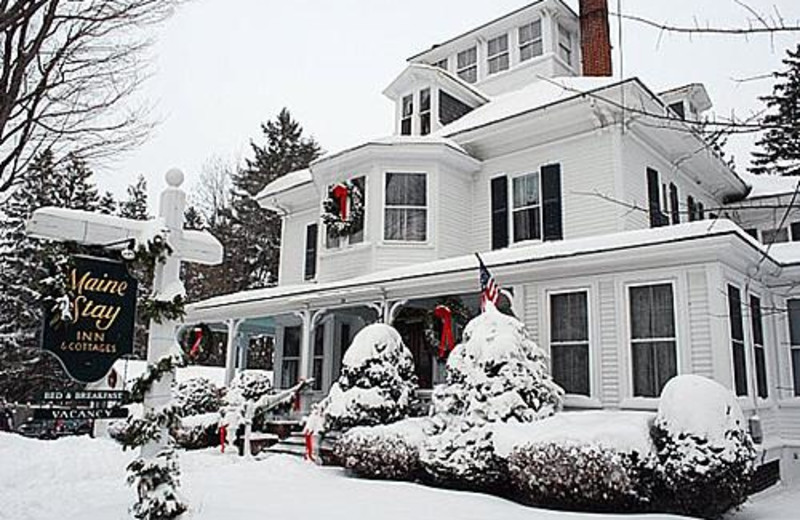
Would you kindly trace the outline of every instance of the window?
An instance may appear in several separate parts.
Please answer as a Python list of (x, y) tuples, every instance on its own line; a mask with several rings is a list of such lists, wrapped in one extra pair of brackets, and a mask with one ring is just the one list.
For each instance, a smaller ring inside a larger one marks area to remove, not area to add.
[(685, 111), (683, 101), (679, 101), (669, 105), (669, 109), (676, 115), (681, 119), (685, 119)]
[(650, 397), (658, 397), (665, 383), (677, 374), (677, 346), (674, 307), (673, 288), (670, 283), (656, 285), (629, 287), (629, 295), (633, 382), (633, 396)]
[(672, 224), (680, 224), (681, 220), (680, 215), (678, 188), (672, 183), (670, 183), (670, 206), (671, 210)]
[(734, 374), (734, 382), (736, 395), (743, 396), (747, 394), (746, 352), (745, 350), (741, 295), (739, 289), (729, 284), (728, 289), (728, 299), (730, 330)]
[(439, 120), (442, 125), (447, 125), (457, 120), (472, 110), (470, 106), (442, 90), (439, 90)]
[(553, 379), (569, 394), (590, 396), (589, 337), (587, 291), (550, 295), (550, 342)]
[(420, 91), (420, 135), (428, 135), (431, 130), (431, 90), (426, 88)]
[(762, 230), (762, 240), (764, 244), (780, 243), (789, 242), (789, 234), (787, 228), (782, 228), (778, 229)]
[(568, 64), (572, 65), (572, 36), (571, 32), (561, 25), (559, 23), (558, 30), (558, 52), (560, 57)]
[(650, 226), (654, 228), (669, 225), (669, 220), (662, 211), (661, 206), (661, 191), (658, 172), (651, 168), (646, 169), (647, 177), (647, 181), (648, 201)]
[(432, 64), (432, 66), (445, 70), (448, 70), (449, 60), (448, 58), (445, 58)]
[(518, 28), (520, 56), (520, 61), (525, 61), (543, 54), (542, 27), (541, 21), (538, 20)]
[[(326, 249), (336, 249), (348, 245), (353, 245), (364, 241), (364, 216), (359, 225), (353, 229), (351, 235), (338, 237), (331, 233), (330, 227), (326, 231)], [(359, 190), (361, 194), (362, 203), (366, 209), (367, 199), (365, 176), (353, 178), (351, 181)]]
[(791, 351), (791, 355), (793, 374), (793, 383), (794, 395), (800, 397), (800, 299), (791, 299), (787, 301)]
[(475, 83), (477, 80), (477, 47), (473, 47), (457, 54), (457, 74), (460, 78), (469, 83)]
[(758, 230), (755, 228), (749, 228), (744, 230), (745, 232), (756, 240), (758, 241), (759, 239)]
[(492, 74), (506, 70), (509, 68), (508, 35), (505, 34), (489, 40), (487, 45), (488, 49), (487, 55), (488, 65), (488, 73)]
[(413, 100), (413, 95), (410, 95), (403, 97), (402, 102), (401, 135), (412, 135)]
[(318, 225), (315, 223), (308, 225), (306, 229), (305, 261), (304, 264), (304, 280), (313, 280), (316, 276), (317, 251), (318, 231)]
[(795, 222), (790, 225), (791, 233), (791, 241), (800, 241), (800, 222)]
[(534, 173), (526, 175), (514, 177), (512, 185), (513, 219), (513, 232), (514, 242), (541, 239), (541, 214), (539, 182), (539, 173)]
[(693, 221), (697, 220), (697, 210), (694, 199), (691, 195), (687, 197), (687, 207), (689, 222), (693, 222)]
[(281, 388), (290, 388), (297, 383), (299, 376), (300, 346), (301, 340), (301, 327), (297, 326), (293, 327), (284, 327), (283, 352), (281, 370)]
[(314, 333), (313, 363), (312, 368), (312, 377), (314, 378), (313, 387), (314, 390), (322, 390), (323, 380), (324, 352), (324, 334), (325, 328), (324, 324), (320, 324), (315, 328)]
[(760, 299), (755, 296), (750, 296), (750, 309), (751, 325), (755, 358), (755, 365), (757, 389), (757, 395), (762, 398), (768, 398), (768, 390), (766, 368), (765, 349), (764, 345), (762, 315), (761, 310)]
[(426, 173), (387, 173), (385, 191), (385, 213), (384, 240), (419, 242), (427, 241), (427, 192)]

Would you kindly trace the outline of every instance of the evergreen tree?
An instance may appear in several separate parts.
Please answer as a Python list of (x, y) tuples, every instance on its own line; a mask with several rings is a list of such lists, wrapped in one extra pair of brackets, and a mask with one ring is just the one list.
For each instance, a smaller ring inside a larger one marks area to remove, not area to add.
[(229, 213), (230, 234), (220, 237), (225, 247), (225, 275), (230, 277), (231, 289), (234, 291), (267, 286), (277, 281), (281, 227), (280, 216), (260, 207), (253, 197), (271, 182), (288, 173), (305, 168), (321, 154), (321, 148), (313, 138), (304, 136), (303, 130), (299, 123), (292, 118), (290, 112), (284, 108), (274, 121), (268, 121), (261, 127), (266, 141), (264, 145), (251, 143), (254, 158), (246, 160), (246, 166), (233, 175), (232, 207)]
[(197, 209), (193, 206), (189, 206), (184, 213), (184, 228), (191, 230), (200, 230), (204, 229), (204, 222), (202, 216)]
[(4, 295), (0, 302), (0, 396), (13, 401), (29, 401), (44, 388), (56, 390), (72, 384), (56, 360), (38, 350), (38, 335), (42, 318), (42, 305), (33, 282), (47, 276), (47, 260), (66, 252), (66, 246), (58, 242), (39, 241), (26, 235), (25, 226), (33, 211), (44, 206), (54, 206), (92, 211), (98, 208), (97, 190), (90, 180), (92, 173), (81, 159), (75, 156), (68, 157), (64, 168), (58, 168), (52, 152), (48, 150), (38, 155), (33, 161), (3, 209), (2, 227), (0, 231), (0, 291)]
[(150, 217), (148, 213), (148, 208), (147, 183), (143, 175), (139, 175), (136, 183), (128, 186), (127, 191), (127, 199), (123, 201), (119, 204), (119, 216), (136, 220), (148, 220)]
[(767, 130), (755, 145), (760, 149), (753, 153), (753, 166), (750, 171), (757, 174), (800, 175), (800, 43), (795, 51), (789, 50), (783, 62), (787, 69), (773, 74), (777, 80), (771, 95), (762, 98), (770, 112), (763, 118), (763, 123)]
[(104, 214), (109, 215), (114, 215), (117, 211), (117, 202), (114, 196), (110, 191), (106, 191), (102, 196), (99, 201), (98, 206), (98, 212)]

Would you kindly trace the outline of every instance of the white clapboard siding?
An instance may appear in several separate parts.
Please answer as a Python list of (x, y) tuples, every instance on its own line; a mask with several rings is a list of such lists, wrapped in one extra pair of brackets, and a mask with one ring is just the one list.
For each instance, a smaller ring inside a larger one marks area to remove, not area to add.
[(472, 246), (479, 250), (487, 250), (491, 248), (490, 182), (492, 178), (504, 174), (510, 176), (538, 171), (543, 166), (556, 163), (561, 164), (563, 226), (565, 239), (575, 238), (615, 232), (617, 228), (616, 212), (609, 210), (608, 202), (584, 192), (614, 193), (614, 181), (613, 150), (611, 135), (606, 132), (597, 132), (555, 143), (549, 144), (486, 161), (476, 179), (472, 219), (473, 231)]
[(279, 285), (291, 285), (304, 283), (306, 227), (310, 224), (318, 221), (318, 210), (315, 208), (308, 211), (292, 214), (283, 219), (282, 238), (279, 271)]
[(471, 228), (474, 210), (473, 201), (473, 194), (474, 178), (470, 175), (441, 169), (438, 179), (438, 214), (436, 234), (437, 240), (438, 258), (445, 258), (472, 253), (471, 244), (472, 232)]
[(368, 243), (350, 248), (345, 248), (340, 251), (326, 251), (320, 254), (318, 281), (325, 282), (343, 280), (363, 275), (373, 271), (373, 249)]

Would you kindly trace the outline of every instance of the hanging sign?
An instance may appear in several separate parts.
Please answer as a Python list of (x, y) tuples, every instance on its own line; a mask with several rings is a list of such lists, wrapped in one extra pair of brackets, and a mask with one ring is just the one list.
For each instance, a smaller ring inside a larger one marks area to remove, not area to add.
[(89, 420), (119, 419), (128, 417), (129, 413), (128, 408), (114, 407), (112, 408), (37, 408), (33, 410), (33, 419), (38, 420), (80, 419)]
[(89, 383), (95, 382), (106, 376), (115, 361), (121, 357), (132, 353), (137, 295), (137, 282), (128, 272), (124, 263), (106, 259), (81, 256), (75, 256), (68, 280), (72, 296), (68, 320), (53, 319), (56, 310), (48, 310), (45, 314), (42, 341), (43, 349), (52, 353), (58, 358), (69, 375), (78, 382)]

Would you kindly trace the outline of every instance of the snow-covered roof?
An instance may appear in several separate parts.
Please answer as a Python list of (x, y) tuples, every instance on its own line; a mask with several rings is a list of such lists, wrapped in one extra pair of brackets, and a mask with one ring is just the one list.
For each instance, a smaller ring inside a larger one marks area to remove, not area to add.
[(434, 134), (441, 136), (453, 136), (462, 132), (491, 124), (512, 117), (521, 115), (572, 99), (576, 99), (596, 91), (619, 85), (635, 80), (631, 79), (623, 81), (612, 77), (562, 77), (550, 79), (540, 79), (523, 88), (508, 93), (493, 97), (489, 103), (474, 110), (452, 123), (441, 128)]
[(794, 193), (800, 182), (800, 178), (794, 177), (787, 177), (776, 175), (755, 175), (748, 172), (738, 174), (751, 188), (751, 190), (746, 199), (750, 199), (783, 195), (790, 195)]
[(414, 136), (392, 135), (384, 137), (375, 138), (353, 147), (331, 154), (321, 157), (312, 163), (312, 169), (316, 166), (363, 148), (374, 146), (396, 146), (413, 145), (420, 146), (429, 145), (446, 146), (464, 155), (471, 157), (469, 153), (459, 144), (455, 141), (444, 136), (438, 135)]
[[(212, 298), (188, 306), (188, 322), (197, 319), (210, 320), (220, 309), (242, 305), (254, 304), (253, 312), (265, 312), (269, 314), (271, 309), (298, 308), (324, 300), (356, 300), (360, 297), (372, 298), (383, 290), (407, 290), (410, 282), (444, 276), (455, 278), (470, 277), (477, 265), (476, 257), (473, 254), (411, 265), (373, 273), (349, 279), (317, 284), (290, 285), (246, 291)], [(684, 244), (690, 240), (727, 235), (736, 235), (757, 251), (764, 252), (764, 247), (747, 234), (736, 224), (727, 220), (701, 221), (672, 226), (514, 247), (482, 253), (483, 260), (490, 269), (508, 269), (540, 262), (588, 257), (605, 253), (624, 252), (639, 248), (679, 243)], [(781, 262), (773, 257), (771, 250), (767, 256), (775, 263)], [(696, 252), (696, 247), (683, 250)], [(565, 261), (565, 268), (573, 264)]]
[(312, 177), (310, 169), (304, 169), (289, 173), (268, 184), (255, 198), (258, 200), (292, 189), (303, 184), (312, 182)]
[(459, 77), (441, 68), (421, 63), (412, 63), (383, 91), (384, 95), (394, 100), (408, 91), (411, 85), (420, 82), (442, 85), (451, 94), (455, 94), (463, 101), (476, 105), (488, 102), (490, 97), (473, 85), (463, 80)]

